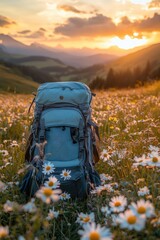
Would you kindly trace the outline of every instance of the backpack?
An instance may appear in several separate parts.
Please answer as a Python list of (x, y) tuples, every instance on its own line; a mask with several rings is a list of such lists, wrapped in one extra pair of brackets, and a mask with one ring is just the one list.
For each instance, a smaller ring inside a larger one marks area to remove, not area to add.
[[(48, 180), (50, 176), (55, 176), (59, 181), (62, 192), (68, 193), (73, 198), (78, 198), (83, 199), (87, 197), (91, 189), (100, 185), (101, 183), (99, 175), (95, 170), (95, 163), (99, 161), (99, 156), (96, 142), (99, 137), (98, 128), (91, 118), (91, 103), (93, 95), (87, 85), (79, 82), (53, 82), (40, 85), (34, 100), (35, 104), (34, 117), (29, 138), (27, 143), (27, 147), (25, 156), (25, 160), (30, 163), (30, 167), (21, 184), (20, 190), (28, 195), (33, 196), (40, 187), (42, 185)], [(52, 172), (47, 171), (44, 175), (44, 169), (45, 165), (52, 169)]]

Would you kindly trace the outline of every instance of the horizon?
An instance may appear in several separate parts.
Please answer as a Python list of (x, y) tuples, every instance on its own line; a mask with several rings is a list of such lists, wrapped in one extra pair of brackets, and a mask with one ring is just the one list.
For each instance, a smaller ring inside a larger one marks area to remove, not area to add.
[(29, 45), (36, 42), (36, 43), (50, 47), (63, 48), (73, 48), (84, 49), (84, 48), (105, 50), (110, 48), (117, 47), (123, 50), (129, 50), (140, 47), (141, 48), (154, 44), (159, 43), (160, 35), (160, 1), (156, 0), (144, 0), (140, 1), (136, 0), (108, 0), (106, 4), (104, 0), (100, 0), (96, 3), (74, 0), (62, 1), (56, 0), (53, 2), (49, 0), (35, 0), (34, 6), (30, 0), (29, 0), (27, 6), (24, 7), (25, 1), (13, 0), (11, 4), (9, 0), (5, 0), (5, 2), (0, 2), (1, 11), (0, 20), (0, 33), (8, 35), (26, 45)]

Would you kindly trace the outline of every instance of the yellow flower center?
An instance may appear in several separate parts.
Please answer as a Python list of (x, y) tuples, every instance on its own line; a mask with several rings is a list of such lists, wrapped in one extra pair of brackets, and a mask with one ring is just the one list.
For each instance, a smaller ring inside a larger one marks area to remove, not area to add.
[(66, 172), (64, 172), (64, 176), (68, 176), (68, 173)]
[(117, 207), (121, 206), (121, 202), (118, 201), (114, 203), (115, 207)]
[(137, 210), (138, 213), (140, 214), (144, 214), (146, 212), (146, 208), (142, 206), (140, 206)]
[(7, 236), (8, 234), (6, 230), (1, 230), (0, 233), (0, 238), (3, 238)]
[(100, 240), (101, 238), (100, 234), (98, 232), (94, 231), (90, 233), (89, 240)]
[(158, 162), (158, 158), (157, 157), (153, 157), (152, 159), (152, 163), (153, 161), (154, 163)]
[(84, 219), (83, 217), (83, 222), (85, 222), (86, 223), (90, 221), (90, 217), (85, 217)]
[(129, 216), (127, 220), (129, 224), (135, 224), (137, 220), (136, 216)]
[(48, 188), (45, 188), (43, 191), (43, 192), (46, 197), (50, 197), (52, 194), (52, 189)]
[(54, 187), (54, 182), (50, 181), (48, 184), (48, 186), (52, 187), (53, 185)]
[(46, 171), (52, 170), (51, 169), (51, 167), (50, 166), (46, 166)]
[(107, 157), (107, 153), (106, 153), (102, 156)]

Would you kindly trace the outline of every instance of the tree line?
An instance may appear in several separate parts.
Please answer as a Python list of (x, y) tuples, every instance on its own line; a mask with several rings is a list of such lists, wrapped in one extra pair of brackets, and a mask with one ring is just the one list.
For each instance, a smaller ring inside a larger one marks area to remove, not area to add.
[(131, 70), (129, 68), (125, 70), (117, 71), (112, 68), (110, 68), (106, 77), (107, 78), (103, 78), (98, 76), (92, 80), (92, 81), (89, 85), (90, 88), (93, 89), (98, 89), (117, 88), (132, 88), (137, 86), (141, 86), (148, 82), (158, 79), (160, 79), (160, 66), (155, 69), (153, 62), (152, 64), (148, 61), (143, 69), (138, 66)]

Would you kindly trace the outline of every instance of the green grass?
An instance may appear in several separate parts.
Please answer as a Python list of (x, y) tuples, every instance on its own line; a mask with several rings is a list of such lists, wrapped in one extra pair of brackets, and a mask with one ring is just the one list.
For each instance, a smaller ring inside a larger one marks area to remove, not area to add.
[(51, 59), (47, 60), (41, 61), (32, 61), (32, 60), (28, 62), (28, 61), (22, 63), (22, 65), (27, 66), (33, 66), (37, 68), (42, 69), (46, 67), (59, 67), (66, 68), (67, 66), (57, 61), (55, 61)]
[(25, 93), (30, 93), (36, 90), (38, 86), (39, 85), (28, 78), (23, 76), (18, 72), (17, 72), (12, 69), (1, 64), (0, 67), (0, 91), (8, 92)]
[[(149, 146), (156, 146), (160, 151), (160, 112), (159, 108), (160, 98), (160, 81), (150, 86), (132, 90), (97, 92), (97, 96), (93, 99), (93, 115), (100, 127), (101, 142), (100, 143), (100, 151), (106, 149), (110, 157), (107, 161), (103, 162), (103, 158), (96, 166), (98, 172), (107, 174), (113, 178), (105, 182), (113, 187), (113, 191), (103, 191), (99, 194), (93, 194), (85, 201), (60, 201), (55, 204), (46, 204), (40, 201), (40, 199), (35, 199), (36, 211), (31, 214), (21, 209), (26, 202), (24, 195), (20, 193), (17, 183), (21, 180), (24, 175), (24, 163), (25, 139), (27, 138), (30, 124), (32, 120), (32, 115), (28, 116), (27, 111), (29, 103), (32, 99), (27, 95), (22, 95), (0, 94), (0, 100), (1, 109), (0, 112), (0, 150), (8, 150), (8, 155), (4, 157), (0, 154), (0, 169), (1, 181), (8, 187), (1, 192), (0, 215), (0, 225), (9, 227), (9, 235), (5, 239), (18, 239), (19, 236), (23, 236), (27, 240), (36, 238), (41, 240), (45, 239), (70, 240), (76, 240), (81, 239), (77, 231), (82, 228), (76, 221), (79, 212), (88, 213), (94, 212), (95, 216), (95, 222), (110, 229), (115, 240), (154, 240), (160, 238), (159, 217), (160, 199), (159, 167), (147, 167), (143, 166), (133, 167), (134, 157), (141, 157), (150, 153)], [(113, 196), (125, 196), (127, 200), (127, 205), (124, 211), (128, 208), (132, 201), (136, 203), (139, 199), (149, 200), (153, 205), (155, 209), (155, 215), (147, 219), (144, 228), (140, 231), (123, 229), (112, 220), (111, 216), (116, 214), (112, 213), (105, 217), (101, 210), (102, 206), (108, 206)], [(54, 206), (59, 213), (58, 219), (54, 218), (50, 221), (46, 219), (49, 211)], [(138, 190), (145, 186), (149, 189), (150, 193), (143, 196), (138, 196)], [(14, 202), (14, 208), (10, 211), (5, 211), (4, 207), (7, 200)], [(17, 146), (11, 147), (14, 140), (17, 140)]]

